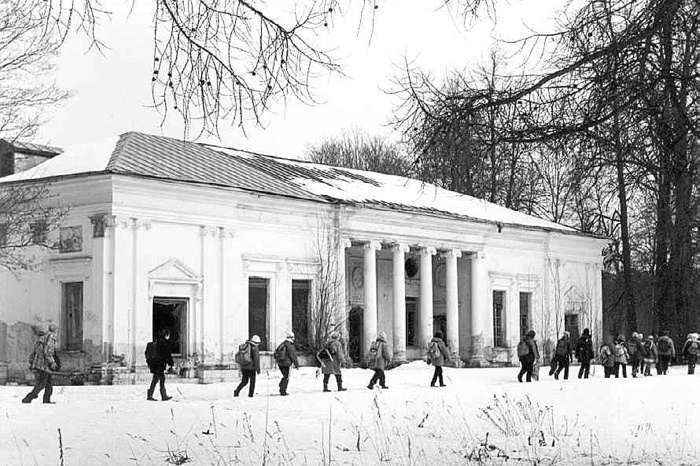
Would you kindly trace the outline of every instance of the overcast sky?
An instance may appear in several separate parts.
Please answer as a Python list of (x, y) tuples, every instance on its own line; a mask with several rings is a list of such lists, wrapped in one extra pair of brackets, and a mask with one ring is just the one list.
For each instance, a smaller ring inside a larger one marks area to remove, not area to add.
[[(512, 0), (499, 10), (497, 28), (487, 19), (466, 30), (459, 17), (439, 8), (442, 0), (379, 0), (371, 42), (368, 25), (358, 34), (358, 23), (354, 18), (338, 19), (328, 38), (324, 38), (340, 60), (345, 76), (328, 75), (313, 82), (317, 105), (305, 105), (294, 101), (280, 102), (273, 106), (273, 111), (263, 116), (265, 128), (249, 124), (244, 135), (239, 128), (221, 123), (221, 140), (207, 139), (205, 141), (252, 151), (294, 158), (300, 158), (308, 145), (352, 127), (358, 127), (371, 134), (379, 134), (394, 139), (398, 137), (387, 124), (398, 101), (384, 92), (392, 89), (392, 79), (401, 73), (400, 66), (406, 59), (431, 72), (438, 81), (447, 70), (466, 67), (484, 60), (490, 49), (493, 35), (513, 37), (526, 33), (523, 24), (539, 27), (552, 16), (554, 0)], [(183, 137), (182, 125), (174, 112), (163, 125), (161, 115), (151, 107), (150, 83), (153, 52), (150, 1), (139, 1), (132, 12), (115, 11), (110, 21), (104, 22), (99, 31), (100, 39), (109, 46), (104, 56), (88, 48), (88, 42), (81, 38), (71, 37), (58, 60), (58, 84), (74, 92), (74, 96), (53, 113), (53, 119), (41, 130), (36, 142), (63, 147), (76, 143), (106, 138), (129, 131), (137, 131), (174, 137)]]

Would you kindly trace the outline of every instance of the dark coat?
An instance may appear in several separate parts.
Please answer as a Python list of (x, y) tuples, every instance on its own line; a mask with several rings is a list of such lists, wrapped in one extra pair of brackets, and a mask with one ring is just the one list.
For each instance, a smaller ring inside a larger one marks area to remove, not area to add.
[(277, 364), (281, 367), (289, 367), (293, 365), (297, 368), (299, 367), (298, 360), (294, 343), (289, 340), (283, 341), (278, 348), (280, 349), (284, 348), (286, 352), (285, 359), (277, 361)]
[(247, 364), (240, 366), (241, 370), (255, 371), (259, 374), (261, 372), (260, 367), (259, 349), (257, 344), (250, 340), (245, 343), (251, 346), (251, 362)]
[[(555, 353), (553, 359), (560, 359), (560, 358), (569, 360), (570, 363), (571, 359), (571, 355), (572, 351), (570, 339), (566, 337), (561, 337), (558, 341), (555, 347)], [(560, 343), (565, 346), (565, 354), (563, 355), (559, 354), (557, 349), (560, 345)]]
[(167, 366), (173, 366), (174, 364), (172, 357), (171, 341), (161, 337), (156, 342), (156, 352), (157, 356), (149, 361), (148, 362), (148, 366), (152, 374), (165, 372)]
[(579, 338), (576, 350), (576, 357), (579, 362), (590, 362), (590, 360), (594, 358), (594, 354), (593, 350), (591, 337), (588, 335), (583, 335)]
[(613, 344), (605, 343), (600, 347), (599, 354), (601, 364), (605, 367), (614, 367), (615, 363), (614, 353), (613, 348)]
[(435, 337), (430, 342), (437, 342), (439, 350), (439, 353), (437, 357), (429, 361), (432, 365), (437, 366), (442, 366), (450, 360), (449, 353), (443, 340), (439, 338)]

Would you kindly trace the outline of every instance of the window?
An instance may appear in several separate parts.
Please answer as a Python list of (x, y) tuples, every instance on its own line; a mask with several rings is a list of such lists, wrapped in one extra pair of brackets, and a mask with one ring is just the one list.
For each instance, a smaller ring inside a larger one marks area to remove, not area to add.
[(30, 224), (30, 230), (33, 244), (45, 244), (47, 239), (47, 225), (45, 221), (41, 220)]
[(295, 335), (296, 342), (299, 347), (308, 347), (309, 341), (309, 315), (310, 299), (311, 281), (307, 280), (292, 280), (292, 329)]
[(416, 346), (416, 298), (406, 298), (406, 346)]
[(406, 277), (410, 279), (415, 277), (418, 273), (419, 269), (417, 262), (414, 257), (410, 257), (405, 260), (405, 271)]
[(493, 293), (493, 347), (504, 347), (505, 343), (505, 291), (494, 290)]
[(519, 313), (520, 331), (522, 337), (531, 329), (530, 315), (531, 299), (532, 293), (521, 292), (519, 302)]
[(259, 348), (262, 351), (267, 351), (269, 343), (268, 334), (269, 279), (249, 277), (249, 336), (257, 335), (262, 339)]
[(579, 336), (579, 314), (565, 314), (565, 331), (569, 332), (571, 345), (575, 348), (578, 342)]
[(83, 349), (83, 282), (64, 282), (62, 285), (62, 324), (61, 328), (63, 337), (62, 342), (63, 349), (69, 351), (79, 351)]
[(154, 341), (157, 338), (161, 331), (166, 329), (170, 331), (170, 340), (171, 352), (176, 356), (182, 357), (187, 355), (187, 318), (188, 300), (185, 298), (169, 298), (153, 297), (153, 318), (152, 337)]
[(80, 252), (82, 249), (82, 226), (73, 226), (69, 227), (60, 227), (60, 240), (59, 249), (60, 253)]

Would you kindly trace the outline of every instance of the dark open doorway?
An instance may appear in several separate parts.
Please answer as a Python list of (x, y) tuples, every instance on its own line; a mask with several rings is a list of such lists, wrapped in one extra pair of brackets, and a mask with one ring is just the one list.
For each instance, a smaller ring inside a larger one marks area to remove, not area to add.
[(187, 355), (187, 320), (188, 298), (174, 298), (154, 297), (153, 302), (153, 318), (152, 337), (155, 341), (160, 331), (165, 329), (169, 330), (171, 335), (170, 339), (172, 355), (181, 357)]
[(353, 362), (357, 363), (361, 362), (363, 350), (362, 352), (363, 344), (362, 340), (363, 326), (363, 313), (364, 311), (362, 307), (356, 306), (351, 309), (349, 313), (349, 335), (348, 348), (349, 356)]

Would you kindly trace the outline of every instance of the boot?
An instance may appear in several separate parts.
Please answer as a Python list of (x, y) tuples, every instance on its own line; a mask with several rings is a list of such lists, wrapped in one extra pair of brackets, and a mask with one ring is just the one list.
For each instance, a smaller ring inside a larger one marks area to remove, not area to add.
[(165, 390), (166, 389), (162, 389), (160, 395), (161, 393), (161, 397), (162, 401), (167, 401), (173, 398), (169, 396), (168, 396)]
[(343, 388), (342, 383), (342, 375), (335, 375), (338, 389), (338, 391), (345, 391), (348, 389)]
[(22, 403), (29, 404), (27, 403), (31, 403), (32, 400), (37, 397), (36, 395), (32, 395), (32, 393), (28, 393), (22, 400)]
[(328, 389), (328, 385), (329, 384), (325, 383), (323, 385), (323, 392), (329, 392), (332, 391)]
[(153, 390), (149, 390), (151, 389), (147, 390), (147, 400), (152, 401), (157, 401), (157, 400), (153, 398)]

